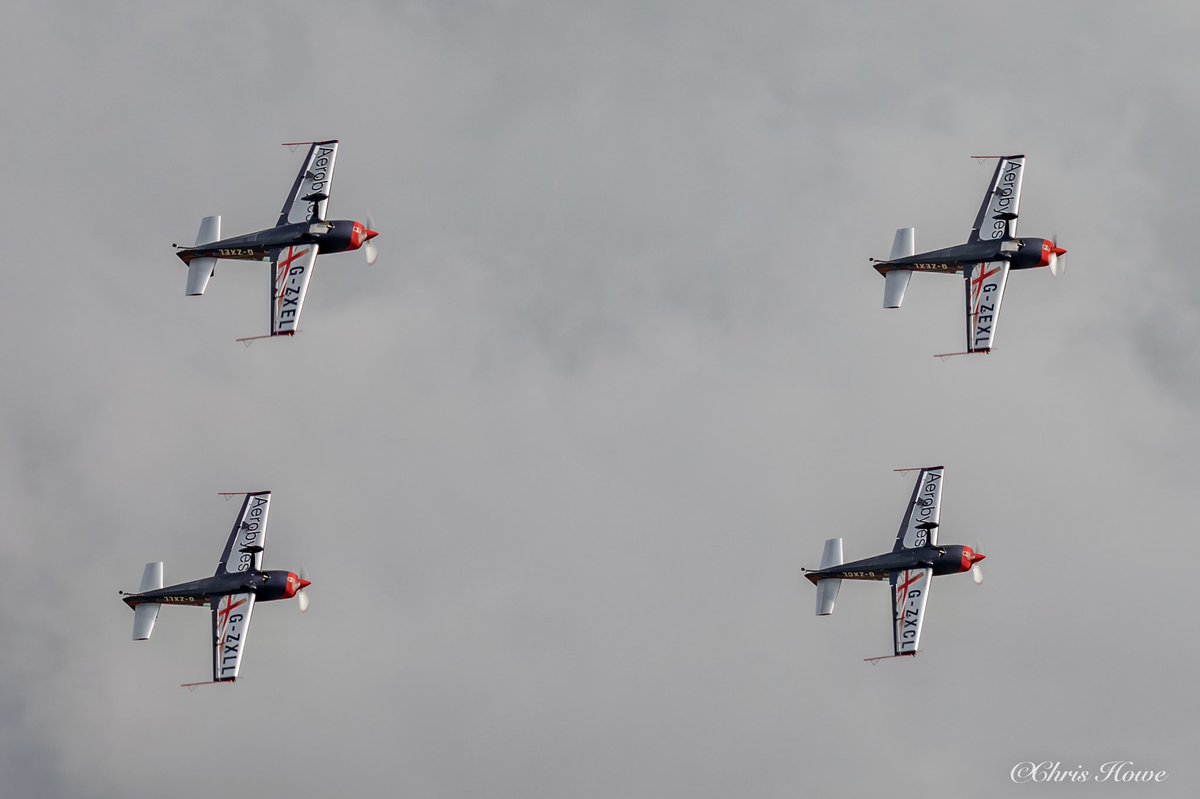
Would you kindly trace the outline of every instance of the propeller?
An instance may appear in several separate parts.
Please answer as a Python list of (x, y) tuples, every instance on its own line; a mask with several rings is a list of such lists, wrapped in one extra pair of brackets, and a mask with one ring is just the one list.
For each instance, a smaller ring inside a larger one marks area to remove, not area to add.
[(309, 584), (307, 571), (305, 567), (301, 567), (300, 574), (301, 588), (297, 591), (296, 596), (299, 606), (300, 611), (303, 613), (307, 611), (309, 606), (309, 599), (307, 593), (306, 586)]
[(1066, 250), (1059, 247), (1057, 232), (1052, 237), (1051, 243), (1053, 250), (1049, 262), (1049, 266), (1052, 276), (1056, 277), (1065, 272), (1066, 268)]
[[(364, 243), (364, 250), (367, 264), (372, 265), (377, 261), (378, 253), (374, 240), (374, 234)], [(366, 224), (368, 231), (375, 231), (372, 215), (368, 214), (366, 220)]]
[(980, 562), (985, 556), (981, 555), (979, 551), (979, 544), (977, 540), (971, 549), (975, 553), (976, 557), (972, 564), (971, 571), (972, 577), (976, 585), (982, 584), (983, 580), (983, 574)]

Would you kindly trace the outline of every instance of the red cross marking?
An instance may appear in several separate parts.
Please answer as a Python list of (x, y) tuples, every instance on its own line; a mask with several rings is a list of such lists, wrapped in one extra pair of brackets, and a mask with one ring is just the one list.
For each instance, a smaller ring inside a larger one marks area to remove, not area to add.
[(898, 613), (903, 604), (903, 600), (907, 587), (921, 579), (924, 575), (923, 571), (916, 572), (914, 576), (910, 576), (914, 573), (906, 570), (905, 575), (905, 582), (897, 585), (897, 596), (896, 601)]
[(276, 277), (277, 313), (282, 310), (284, 291), (284, 285), (288, 269), (292, 263), (299, 259), (308, 253), (310, 249), (306, 249), (296, 252), (295, 247), (289, 246), (288, 251), (288, 256), (286, 258), (281, 258), (278, 264)]
[[(228, 618), (232, 611), (246, 603), (247, 599), (243, 599), (238, 602), (227, 604), (224, 608), (218, 607), (218, 614), (221, 643), (223, 646), (225, 637), (225, 632), (228, 622)], [(229, 602), (232, 595), (227, 595), (222, 601)]]

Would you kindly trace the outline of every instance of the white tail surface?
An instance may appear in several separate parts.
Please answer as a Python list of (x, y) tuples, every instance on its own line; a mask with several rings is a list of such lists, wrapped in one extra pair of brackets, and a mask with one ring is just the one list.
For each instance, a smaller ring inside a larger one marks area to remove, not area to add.
[[(186, 296), (196, 296), (203, 295), (209, 280), (214, 273), (217, 258), (194, 258), (188, 265), (188, 272)], [(221, 240), (221, 217), (217, 215), (203, 218), (198, 232), (195, 246), (199, 247)]]
[(164, 562), (153, 562), (145, 564), (143, 575), (139, 589), (140, 592), (144, 592), (163, 588), (164, 584)]
[(136, 606), (135, 611), (132, 640), (146, 640), (150, 638), (161, 605), (157, 603), (143, 603)]
[(826, 540), (824, 547), (820, 567), (822, 569), (839, 566), (844, 562), (842, 540), (840, 537)]
[(887, 272), (885, 276), (885, 286), (883, 304), (883, 308), (900, 308), (912, 274), (912, 270), (902, 269), (894, 269)]
[[(885, 288), (883, 304), (884, 308), (900, 308), (912, 273), (909, 269), (893, 269), (885, 274)], [(895, 260), (915, 255), (915, 229), (910, 227), (897, 229), (889, 260)]]
[(821, 616), (832, 614), (842, 580), (838, 578), (821, 579), (817, 584), (816, 605), (816, 615)]
[[(160, 603), (148, 602), (137, 605), (134, 609), (133, 640), (146, 640), (150, 638), (160, 607)], [(139, 588), (139, 592), (161, 589), (164, 584), (164, 562), (152, 562), (145, 565), (141, 582)]]
[(220, 215), (203, 217), (199, 230), (195, 246), (203, 246), (220, 240), (221, 236), (221, 219)]
[(893, 245), (890, 256), (890, 260), (894, 260), (915, 255), (915, 228), (899, 228), (896, 232)]
[(201, 258), (194, 258), (188, 266), (187, 286), (185, 296), (199, 296), (204, 294), (208, 282), (214, 273), (217, 259), (212, 257), (205, 257)]

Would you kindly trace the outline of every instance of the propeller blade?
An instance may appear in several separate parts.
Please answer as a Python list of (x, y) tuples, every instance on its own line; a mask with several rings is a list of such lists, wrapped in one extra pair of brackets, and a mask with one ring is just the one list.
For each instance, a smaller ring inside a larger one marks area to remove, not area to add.
[[(300, 612), (303, 613), (307, 611), (309, 607), (309, 600), (306, 588), (301, 588), (297, 593), (296, 597), (299, 605)], [(308, 573), (306, 567), (302, 565), (299, 576), (303, 584), (308, 581)]]
[(978, 585), (982, 584), (983, 580), (983, 573), (979, 564), (974, 564), (971, 570), (973, 579), (975, 584)]
[(1056, 231), (1051, 239), (1051, 243), (1056, 252), (1052, 255), (1049, 266), (1052, 276), (1056, 277), (1065, 273), (1066, 267), (1066, 251), (1061, 249), (1058, 244), (1058, 237)]
[[(373, 265), (378, 257), (378, 251), (374, 243), (373, 239), (369, 239), (366, 243), (364, 249), (367, 265)], [(373, 231), (375, 230), (373, 215), (369, 213), (366, 216), (366, 221), (367, 229)]]

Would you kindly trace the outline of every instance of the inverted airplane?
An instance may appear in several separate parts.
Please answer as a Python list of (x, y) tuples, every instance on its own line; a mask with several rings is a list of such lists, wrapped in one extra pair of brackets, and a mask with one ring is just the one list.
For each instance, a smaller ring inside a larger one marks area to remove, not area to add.
[(1016, 237), (1016, 227), (1025, 155), (999, 156), (995, 174), (984, 197), (966, 244), (915, 254), (914, 228), (897, 229), (889, 260), (871, 259), (873, 267), (885, 278), (883, 308), (900, 308), (913, 271), (953, 274), (962, 273), (965, 280), (967, 350), (962, 353), (947, 353), (937, 356), (988, 353), (992, 347), (1002, 299), (1009, 271), (1045, 267), (1057, 276), (1066, 251), (1053, 239)]
[(146, 563), (138, 593), (122, 593), (124, 602), (134, 610), (133, 640), (149, 640), (161, 605), (210, 606), (212, 616), (213, 645), (212, 683), (234, 682), (238, 677), (252, 612), (256, 603), (296, 597), (302, 612), (308, 609), (307, 587), (311, 584), (302, 569), (300, 574), (279, 570), (263, 571), (261, 567), (271, 492), (247, 493), (214, 576), (163, 588), (163, 562)]
[(867, 659), (872, 662), (889, 657), (915, 656), (918, 651), (930, 582), (933, 576), (971, 571), (977, 584), (983, 580), (978, 564), (986, 557), (967, 546), (938, 544), (938, 535), (944, 466), (921, 468), (892, 552), (848, 563), (843, 562), (842, 538), (833, 538), (825, 542), (820, 569), (805, 571), (805, 576), (817, 586), (816, 611), (817, 616), (831, 615), (842, 580), (889, 580), (891, 587), (894, 648), (894, 655)]
[(202, 219), (195, 246), (178, 248), (176, 255), (188, 266), (186, 296), (202, 296), (219, 260), (271, 260), (270, 335), (239, 338), (243, 341), (274, 336), (293, 335), (297, 332), (301, 311), (318, 252), (335, 253), (364, 248), (368, 265), (376, 261), (377, 251), (372, 241), (378, 234), (366, 224), (350, 220), (327, 220), (326, 215), (338, 145), (338, 140), (313, 142), (274, 227), (227, 239), (221, 239), (221, 216), (212, 216)]

